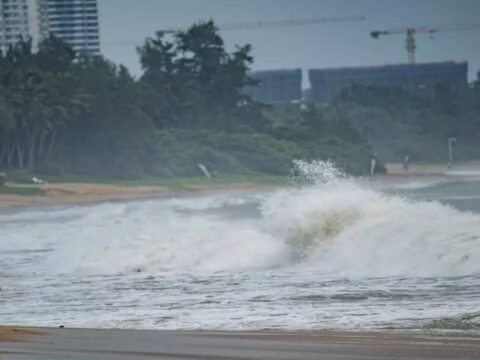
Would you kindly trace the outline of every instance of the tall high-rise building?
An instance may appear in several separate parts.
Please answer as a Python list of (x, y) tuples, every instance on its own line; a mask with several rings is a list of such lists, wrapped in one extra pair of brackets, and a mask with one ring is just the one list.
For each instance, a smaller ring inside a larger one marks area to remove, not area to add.
[(100, 49), (99, 30), (97, 0), (44, 0), (46, 3), (48, 18), (48, 26), (49, 32), (64, 40), (72, 46), (75, 51), (82, 51), (90, 53), (99, 53)]
[(97, 0), (0, 0), (0, 50), (4, 50), (21, 39), (31, 39), (34, 50), (38, 48), (39, 43), (51, 33), (70, 44), (75, 51), (79, 52), (98, 53), (100, 49), (98, 15)]
[(17, 42), (21, 39), (31, 39), (35, 48), (44, 36), (48, 35), (48, 30), (45, 26), (46, 19), (42, 5), (42, 0), (0, 0), (0, 49), (4, 50), (9, 46)]

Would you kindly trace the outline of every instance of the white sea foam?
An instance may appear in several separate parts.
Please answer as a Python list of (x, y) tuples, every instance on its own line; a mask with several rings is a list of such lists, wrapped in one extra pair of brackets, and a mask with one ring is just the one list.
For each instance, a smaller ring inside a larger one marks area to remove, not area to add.
[[(44, 271), (48, 273), (66, 273), (111, 274), (135, 271), (231, 271), (294, 266), (347, 276), (428, 275), (462, 275), (480, 272), (480, 216), (463, 213), (435, 202), (413, 202), (399, 197), (382, 194), (342, 174), (331, 164), (322, 162), (314, 163), (297, 162), (297, 169), (306, 179), (304, 186), (287, 188), (264, 194), (253, 194), (247, 199), (223, 194), (201, 197), (127, 203), (111, 203), (54, 211), (43, 215), (37, 211), (30, 212), (32, 220), (57, 218), (62, 220), (54, 224), (49, 221), (26, 228), (23, 223), (6, 227), (0, 249), (52, 249), (41, 264), (31, 264), (35, 271)], [(250, 203), (256, 203), (260, 210), (257, 218), (246, 218), (236, 222), (224, 213), (226, 209)], [(29, 212), (24, 212), (20, 218), (28, 222)]]
[(462, 318), (478, 311), (480, 275), (480, 216), (462, 212), (435, 202), (417, 202), (376, 191), (370, 184), (347, 177), (331, 164), (297, 162), (295, 174), (303, 178), (302, 184), (273, 191), (223, 192), (201, 196), (26, 210), (16, 213), (1, 213), (0, 270), (2, 274), (2, 305), (0, 315), (5, 323), (32, 325), (52, 325), (178, 329), (258, 329), (381, 328), (387, 326), (436, 326), (436, 320), (452, 317)]
[(452, 183), (458, 180), (442, 179), (436, 179), (414, 180), (410, 180), (408, 179), (404, 181), (389, 183), (384, 185), (384, 188), (390, 189), (401, 190), (415, 190), (429, 188), (445, 184)]
[[(327, 181), (322, 177), (311, 186), (295, 190), (282, 190), (269, 197), (263, 205), (265, 221), (269, 222), (269, 229), (275, 229), (276, 234), (281, 234), (293, 244), (293, 250), (300, 250), (305, 266), (323, 271), (340, 273), (347, 276), (356, 275), (376, 276), (399, 275), (455, 275), (476, 273), (480, 271), (480, 216), (461, 212), (435, 202), (414, 202), (395, 196), (388, 196), (374, 191), (351, 179), (336, 176), (332, 179), (329, 174)], [(311, 172), (307, 171), (305, 175), (310, 176)]]
[(480, 178), (480, 169), (476, 168), (478, 169), (473, 169), (453, 170), (447, 170), (445, 173), (445, 174), (458, 176), (477, 177), (477, 181), (479, 176)]

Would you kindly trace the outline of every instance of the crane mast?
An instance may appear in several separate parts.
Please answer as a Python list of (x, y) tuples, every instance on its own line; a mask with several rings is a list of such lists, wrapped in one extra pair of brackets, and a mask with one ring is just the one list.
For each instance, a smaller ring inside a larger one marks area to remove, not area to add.
[(415, 30), (410, 28), (411, 29), (407, 29), (406, 36), (407, 34), (406, 43), (406, 47), (408, 55), (408, 59), (410, 64), (414, 64), (415, 62), (415, 53), (416, 47), (415, 40), (414, 36)]

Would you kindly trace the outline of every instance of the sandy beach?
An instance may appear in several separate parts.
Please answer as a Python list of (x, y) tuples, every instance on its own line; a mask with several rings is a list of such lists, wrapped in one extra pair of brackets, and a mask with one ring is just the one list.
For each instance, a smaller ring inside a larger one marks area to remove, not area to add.
[(112, 330), (33, 328), (22, 328), (6, 327), (0, 329), (0, 358), (5, 359), (152, 359), (286, 359), (416, 359), (478, 359), (480, 355), (480, 337), (466, 335), (448, 335), (413, 333), (363, 332), (269, 332), (222, 332), (200, 331)]
[(215, 184), (203, 186), (191, 186), (191, 188), (183, 190), (174, 189), (164, 186), (117, 185), (111, 184), (79, 183), (58, 183), (35, 185), (20, 185), (24, 188), (37, 188), (43, 190), (45, 194), (39, 195), (28, 195), (0, 194), (0, 209), (15, 206), (45, 206), (52, 205), (73, 204), (92, 203), (106, 201), (128, 200), (137, 199), (179, 195), (195, 192), (200, 192), (225, 189), (247, 189), (269, 187), (266, 185), (262, 185), (254, 183), (243, 182), (232, 184)]
[(26, 195), (0, 194), (0, 209), (11, 206), (44, 205), (83, 203), (113, 200), (123, 200), (139, 198), (171, 195), (175, 193), (167, 187), (155, 186), (123, 186), (107, 184), (71, 183), (57, 183), (53, 184), (31, 185), (22, 185), (22, 187), (32, 187), (41, 189), (45, 192), (44, 195)]
[[(37, 188), (43, 190), (44, 194), (40, 195), (26, 195), (0, 194), (0, 209), (13, 206), (40, 206), (66, 204), (76, 204), (118, 200), (125, 200), (178, 195), (194, 192), (227, 189), (247, 189), (267, 187), (272, 187), (272, 185), (263, 185), (252, 182), (240, 182), (225, 184), (217, 183), (201, 186), (192, 186), (187, 190), (172, 189), (166, 186), (121, 185), (90, 183), (56, 183), (36, 185), (14, 185), (22, 187)], [(399, 179), (405, 181), (428, 177), (435, 178), (452, 178), (460, 176), (463, 172), (474, 171), (480, 172), (480, 161), (459, 164), (449, 171), (445, 164), (411, 165), (406, 175), (401, 164), (387, 164), (387, 174), (376, 176), (375, 180), (386, 181), (394, 181)]]

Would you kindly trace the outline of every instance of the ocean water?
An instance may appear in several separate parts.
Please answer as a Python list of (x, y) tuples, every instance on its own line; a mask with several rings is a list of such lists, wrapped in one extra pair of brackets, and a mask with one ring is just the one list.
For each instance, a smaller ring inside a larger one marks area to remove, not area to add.
[(222, 191), (202, 195), (86, 205), (20, 209), (0, 212), (0, 323), (7, 324), (81, 327), (167, 329), (284, 329), (435, 329), (480, 332), (480, 178), (470, 174), (453, 179), (404, 181), (383, 183), (347, 178), (328, 163), (299, 163), (297, 172), (304, 175), (303, 184), (266, 191)]

